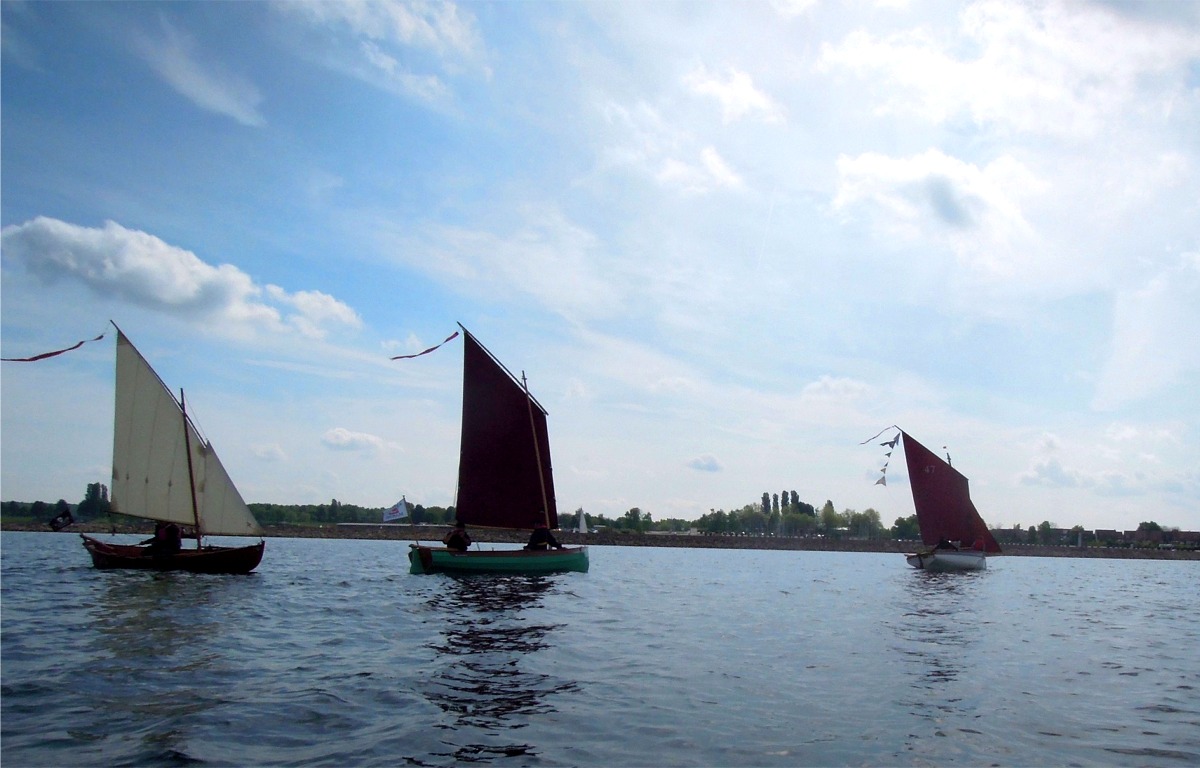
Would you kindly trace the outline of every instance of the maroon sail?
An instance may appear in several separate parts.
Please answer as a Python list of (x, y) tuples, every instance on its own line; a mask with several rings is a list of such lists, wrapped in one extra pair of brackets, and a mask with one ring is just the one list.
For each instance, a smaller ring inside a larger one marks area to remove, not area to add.
[(923, 543), (934, 547), (943, 539), (970, 547), (982, 539), (984, 552), (999, 553), (1001, 549), (970, 499), (967, 478), (908, 434), (902, 431), (905, 454), (916, 512)]
[(551, 529), (558, 527), (548, 436), (546, 412), (505, 367), (464, 328), (464, 369), (462, 429), (457, 497), (457, 518), (468, 525), (531, 529), (537, 521), (546, 522)]

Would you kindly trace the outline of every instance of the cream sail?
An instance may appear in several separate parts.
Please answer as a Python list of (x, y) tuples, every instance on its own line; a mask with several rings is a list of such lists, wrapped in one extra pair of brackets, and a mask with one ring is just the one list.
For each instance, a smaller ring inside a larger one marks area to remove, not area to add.
[[(201, 535), (261, 535), (261, 529), (209, 443), (200, 437), (191, 421), (182, 417), (180, 405), (146, 361), (118, 328), (116, 378), (116, 409), (111, 493), (114, 511), (131, 516), (186, 525), (198, 525)], [(189, 447), (193, 479), (189, 478)], [(191, 491), (194, 479), (195, 509)]]

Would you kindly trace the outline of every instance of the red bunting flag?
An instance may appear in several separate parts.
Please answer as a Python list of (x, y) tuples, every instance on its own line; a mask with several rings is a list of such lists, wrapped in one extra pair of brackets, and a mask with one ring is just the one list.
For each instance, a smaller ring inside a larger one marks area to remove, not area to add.
[(459, 332), (456, 331), (448, 337), (442, 342), (434, 346), (415, 354), (396, 356), (390, 358), (391, 360), (410, 359), (430, 353), (458, 336)]
[(79, 348), (86, 343), (98, 341), (104, 338), (105, 334), (102, 334), (94, 338), (80, 341), (69, 347), (49, 352), (42, 353), (31, 357), (21, 358), (0, 358), (3, 362), (32, 362), (54, 357)]

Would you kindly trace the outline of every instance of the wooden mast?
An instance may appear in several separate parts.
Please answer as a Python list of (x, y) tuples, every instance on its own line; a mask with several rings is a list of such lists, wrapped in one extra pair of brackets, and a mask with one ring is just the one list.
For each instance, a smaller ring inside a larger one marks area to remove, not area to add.
[(201, 536), (201, 530), (195, 486), (193, 462), (190, 447), (190, 441), (184, 396), (184, 392), (181, 387), (180, 403), (181, 417), (183, 421), (184, 438), (187, 461), (190, 494), (193, 514), (196, 543), (196, 547), (199, 551), (202, 547)]
[(540, 450), (538, 440), (536, 422), (534, 418), (532, 407), (532, 401), (529, 394), (525, 372), (522, 370), (522, 384), (529, 413), (536, 461), (542, 498), (542, 513), (545, 524), (549, 529), (548, 499), (546, 491), (544, 474), (540, 456)]

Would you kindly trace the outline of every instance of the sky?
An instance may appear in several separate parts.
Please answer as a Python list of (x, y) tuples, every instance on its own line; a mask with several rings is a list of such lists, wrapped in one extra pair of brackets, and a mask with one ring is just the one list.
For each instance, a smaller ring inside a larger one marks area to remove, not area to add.
[(3, 2), (0, 49), (0, 344), (4, 358), (27, 357), (107, 334), (57, 358), (0, 366), (0, 495), (5, 500), (81, 501), (89, 483), (110, 481), (115, 322), (174, 391), (184, 390), (192, 413), (249, 503), (453, 504), (461, 408), (462, 340), (417, 359), (391, 360), (438, 344), (463, 324), (547, 407), (558, 509), (617, 518), (635, 506), (659, 520), (739, 508), (781, 490), (840, 511), (877, 509), (885, 525), (914, 512), (903, 461), (884, 455), (897, 424), (968, 476), (976, 506), (989, 525), (1135, 529), (1141, 521), (1200, 531), (1200, 4), (1175, 2), (539, 2)]

